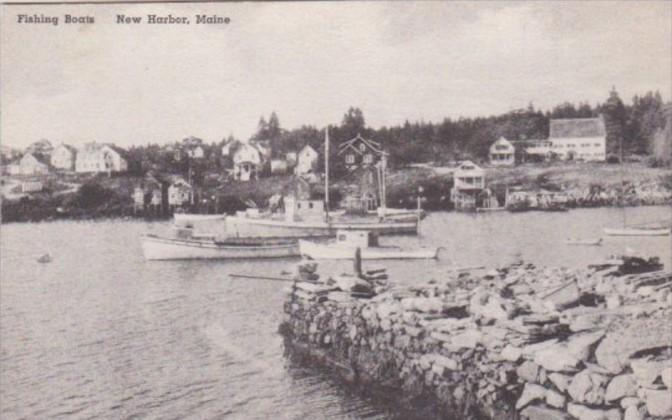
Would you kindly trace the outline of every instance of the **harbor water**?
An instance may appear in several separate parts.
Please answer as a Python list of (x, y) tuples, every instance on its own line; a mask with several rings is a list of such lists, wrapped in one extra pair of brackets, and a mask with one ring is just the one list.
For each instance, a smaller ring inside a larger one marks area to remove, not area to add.
[[(317, 368), (294, 364), (284, 357), (282, 338), (276, 331), (282, 319), (283, 282), (230, 279), (229, 274), (251, 274), (275, 277), (290, 269), (298, 259), (262, 261), (190, 261), (146, 262), (142, 257), (139, 234), (167, 230), (168, 222), (111, 221), (65, 222), (2, 225), (0, 240), (0, 419), (72, 418), (79, 419), (107, 418), (118, 419), (152, 418), (317, 419), (399, 418), (392, 407), (380, 401), (363, 397)], [(520, 213), (496, 212), (485, 214), (432, 213), (422, 223), (420, 237), (383, 237), (381, 245), (413, 246), (420, 244), (444, 247), (439, 261), (385, 262), (392, 282), (410, 284), (432, 278), (441, 281), (451, 269), (468, 266), (497, 266), (521, 259), (540, 265), (581, 267), (629, 249), (646, 254), (660, 256), (667, 269), (672, 268), (672, 237), (625, 238), (604, 237), (603, 246), (569, 246), (563, 242), (568, 238), (585, 239), (603, 237), (602, 227), (619, 227), (623, 213), (621, 209), (583, 209), (562, 213)], [(627, 209), (628, 223), (671, 219), (671, 207), (646, 207)], [(351, 270), (349, 262), (322, 263), (323, 273)], [(41, 265), (36, 259), (48, 251), (53, 262)], [(382, 264), (365, 262), (365, 267)]]

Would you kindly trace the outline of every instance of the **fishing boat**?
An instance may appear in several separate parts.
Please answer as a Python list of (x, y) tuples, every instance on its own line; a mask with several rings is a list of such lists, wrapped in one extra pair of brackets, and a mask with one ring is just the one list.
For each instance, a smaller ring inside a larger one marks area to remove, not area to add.
[(650, 227), (642, 226), (638, 227), (634, 226), (633, 227), (613, 228), (603, 228), (605, 234), (611, 236), (666, 236), (670, 235), (670, 227)]
[(424, 247), (412, 250), (408, 250), (392, 246), (379, 246), (375, 233), (364, 231), (338, 231), (336, 240), (328, 243), (321, 243), (305, 240), (299, 240), (300, 255), (312, 259), (354, 259), (356, 251), (359, 247), (362, 259), (367, 260), (392, 259), (434, 259), (438, 258), (439, 248), (433, 247)]
[(281, 238), (228, 238), (221, 240), (216, 240), (212, 235), (193, 235), (186, 233), (187, 229), (181, 229), (180, 234), (172, 237), (147, 234), (141, 236), (142, 250), (146, 260), (174, 260), (197, 259), (245, 259), (268, 258), (278, 258), (299, 256), (299, 246), (296, 240)]
[(241, 211), (234, 216), (226, 217), (226, 232), (235, 237), (283, 237), (302, 238), (320, 236), (335, 236), (338, 230), (359, 231), (371, 231), (381, 235), (404, 234), (417, 234), (418, 228), (418, 220), (381, 222), (377, 221), (355, 220), (325, 220), (307, 219), (299, 220), (291, 218), (277, 219), (265, 217), (256, 217), (248, 215)]
[(569, 238), (565, 240), (565, 244), (570, 245), (596, 246), (598, 246), (602, 244), (603, 240), (602, 238), (590, 239), (581, 239)]
[(37, 259), (37, 262), (42, 263), (50, 263), (52, 260), (51, 254), (47, 253), (45, 254), (44, 254)]
[(228, 216), (225, 214), (208, 214), (186, 213), (176, 213), (173, 215), (175, 223), (181, 223), (179, 224), (189, 223), (193, 223), (209, 221), (218, 221), (223, 220)]

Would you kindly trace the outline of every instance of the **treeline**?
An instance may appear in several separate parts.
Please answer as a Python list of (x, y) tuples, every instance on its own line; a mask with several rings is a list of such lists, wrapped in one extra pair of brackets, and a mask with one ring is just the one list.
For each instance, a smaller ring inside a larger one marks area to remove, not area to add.
[[(439, 122), (414, 122), (406, 121), (400, 125), (375, 129), (368, 126), (362, 110), (355, 107), (348, 109), (340, 123), (329, 126), (331, 142), (332, 167), (336, 173), (341, 172), (340, 159), (335, 158), (340, 143), (350, 139), (358, 134), (381, 143), (389, 154), (392, 165), (402, 166), (410, 163), (434, 161), (440, 163), (469, 158), (478, 161), (486, 159), (489, 148), (493, 141), (502, 136), (512, 140), (549, 138), (549, 120), (561, 118), (590, 118), (603, 114), (608, 120), (608, 142), (619, 144), (622, 139), (624, 153), (643, 155), (654, 153), (665, 153), (669, 148), (669, 138), (665, 136), (665, 106), (659, 92), (650, 92), (634, 96), (629, 103), (624, 103), (613, 90), (604, 103), (592, 105), (585, 103), (562, 103), (547, 111), (536, 109), (532, 103), (527, 108), (515, 110), (505, 114), (485, 117), (446, 119)], [(230, 136), (219, 141), (207, 144), (200, 139), (191, 138), (175, 143), (169, 148), (156, 144), (130, 148), (131, 172), (143, 173), (152, 168), (161, 171), (197, 176), (210, 170), (219, 171), (232, 166), (231, 156), (222, 156), (221, 149), (225, 143), (237, 143), (241, 140)], [(278, 115), (274, 112), (267, 118), (261, 117), (256, 133), (248, 140), (271, 146), (271, 158), (282, 158), (287, 152), (297, 152), (308, 143), (323, 156), (325, 129), (309, 125), (305, 125), (289, 130), (282, 128)], [(190, 159), (184, 154), (174, 152), (185, 144), (201, 144), (206, 156), (199, 160)], [(319, 165), (324, 165), (321, 157)]]
[[(612, 135), (622, 138), (624, 153), (644, 155), (655, 151), (655, 134), (665, 127), (664, 103), (659, 92), (651, 92), (633, 97), (631, 102), (625, 105), (614, 91), (603, 103), (592, 106), (587, 103), (563, 103), (546, 112), (536, 109), (532, 103), (526, 108), (495, 116), (456, 119), (446, 118), (440, 122), (405, 122), (401, 125), (375, 129), (368, 127), (362, 110), (358, 108), (349, 108), (339, 125), (329, 126), (332, 141), (335, 145), (354, 137), (357, 133), (381, 143), (389, 154), (392, 162), (401, 165), (417, 162), (437, 161), (442, 162), (466, 158), (479, 160), (487, 158), (488, 150), (493, 141), (502, 136), (512, 140), (548, 138), (550, 119), (596, 117), (601, 114), (611, 121), (610, 130), (617, 130)], [(258, 130), (252, 139), (269, 141), (276, 154), (299, 150), (304, 144), (309, 144), (321, 152), (324, 139), (324, 131), (312, 126), (304, 126), (291, 130), (282, 130), (277, 116), (274, 112), (268, 122), (262, 117)]]

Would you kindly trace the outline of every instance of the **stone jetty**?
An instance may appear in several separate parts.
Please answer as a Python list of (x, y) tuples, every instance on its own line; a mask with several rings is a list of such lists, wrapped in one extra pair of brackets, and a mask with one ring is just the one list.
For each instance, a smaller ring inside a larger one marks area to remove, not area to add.
[(495, 269), (459, 273), (408, 287), (391, 286), (383, 269), (351, 276), (343, 275), (321, 280), (315, 264), (301, 264), (297, 272), (297, 281), (288, 288), (281, 329), (289, 355), (325, 365), (364, 391), (387, 395), (399, 409), (418, 414), (420, 418), (473, 419), (535, 419), (626, 420), (672, 418), (672, 272), (646, 271), (661, 268), (655, 260), (628, 257), (581, 269), (537, 267), (523, 262)]

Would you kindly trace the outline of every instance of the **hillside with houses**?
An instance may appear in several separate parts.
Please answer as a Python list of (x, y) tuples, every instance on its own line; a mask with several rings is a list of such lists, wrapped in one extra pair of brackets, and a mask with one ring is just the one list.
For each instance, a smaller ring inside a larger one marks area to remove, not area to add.
[[(625, 188), (612, 168), (627, 165), (634, 178), (650, 179), (667, 189), (672, 152), (672, 105), (664, 105), (658, 94), (648, 93), (625, 106), (613, 88), (604, 104), (596, 106), (564, 104), (545, 114), (530, 108), (500, 116), (433, 123), (407, 123), (399, 127), (368, 128), (362, 110), (350, 108), (340, 124), (318, 129), (307, 125), (293, 130), (282, 129), (277, 114), (261, 119), (256, 133), (245, 142), (230, 136), (212, 144), (193, 136), (171, 143), (120, 148), (114, 142), (91, 142), (80, 146), (43, 139), (20, 151), (3, 146), (1, 151), (3, 182), (3, 221), (112, 216), (168, 217), (175, 211), (230, 212), (252, 206), (265, 206), (271, 197), (291, 188), (298, 181), (310, 186), (308, 195), (324, 197), (325, 139), (328, 129), (330, 141), (329, 156), (332, 204), (352, 212), (374, 209), (386, 201), (397, 206), (413, 206), (421, 187), (427, 208), (446, 209), (494, 208), (506, 205), (508, 189), (525, 188), (537, 191), (548, 187), (590, 189), (590, 184), (605, 183), (612, 188)], [(580, 175), (588, 168), (595, 176), (591, 181)], [(570, 174), (577, 173), (575, 183)]]

